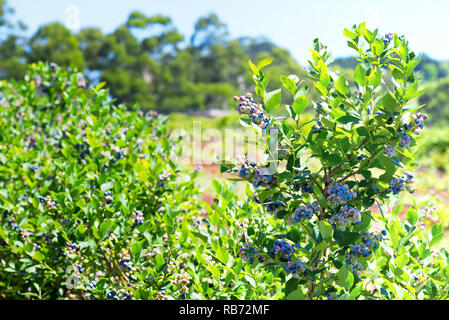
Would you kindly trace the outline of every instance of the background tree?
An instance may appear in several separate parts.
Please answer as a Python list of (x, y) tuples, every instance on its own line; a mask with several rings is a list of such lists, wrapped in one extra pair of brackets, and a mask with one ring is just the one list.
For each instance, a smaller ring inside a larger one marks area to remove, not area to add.
[(25, 54), (24, 45), (25, 39), (21, 33), (26, 30), (26, 26), (21, 22), (14, 22), (11, 20), (14, 13), (14, 9), (8, 6), (7, 2), (4, 0), (0, 0), (0, 78), (8, 78), (19, 79), (23, 77), (26, 71), (25, 62)]

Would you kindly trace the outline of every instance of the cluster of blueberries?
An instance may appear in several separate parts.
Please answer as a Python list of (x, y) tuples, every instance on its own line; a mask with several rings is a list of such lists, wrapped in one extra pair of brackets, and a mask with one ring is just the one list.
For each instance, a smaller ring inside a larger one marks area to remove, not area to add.
[(340, 210), (338, 214), (334, 215), (329, 219), (329, 223), (338, 230), (345, 231), (350, 224), (356, 224), (360, 222), (361, 222), (361, 215), (359, 210), (351, 206), (344, 205)]
[(168, 172), (161, 174), (158, 177), (157, 186), (161, 188), (164, 188), (165, 186), (165, 184), (168, 180), (170, 176), (170, 173)]
[(69, 252), (72, 253), (79, 252), (81, 248), (80, 249), (80, 245), (74, 243), (68, 242), (66, 242), (66, 247), (67, 247)]
[(242, 164), (240, 170), (238, 170), (238, 175), (242, 178), (249, 179), (252, 175), (254, 173), (251, 181), (254, 187), (274, 187), (277, 183), (277, 178), (271, 174), (268, 173), (268, 169), (265, 167), (255, 167), (258, 165), (254, 162), (245, 160)]
[(427, 119), (428, 118), (427, 114), (423, 114), (419, 112), (417, 114), (413, 116), (414, 121), (416, 126), (417, 126), (414, 131), (414, 134), (419, 135), (421, 131), (423, 128), (423, 121)]
[(15, 219), (8, 216), (10, 213), (9, 211), (5, 211), (4, 215), (7, 216), (6, 219), (7, 221), (13, 229), (18, 229), (21, 234), (21, 237), (26, 239), (34, 233), (28, 231), (24, 229), (19, 227), (18, 224), (13, 220)]
[(394, 147), (389, 144), (387, 144), (385, 150), (384, 149), (384, 154), (388, 157), (393, 157), (395, 155), (396, 151)]
[(362, 270), (364, 269), (360, 262), (357, 261), (358, 258), (362, 257), (366, 258), (372, 255), (373, 249), (376, 249), (378, 246), (378, 242), (383, 240), (383, 236), (386, 236), (387, 233), (386, 230), (383, 230), (379, 233), (368, 232), (367, 230), (362, 231), (361, 243), (357, 243), (351, 246), (350, 251), (345, 254), (345, 263), (350, 266), (353, 271)]
[[(112, 291), (106, 294), (106, 298), (115, 300), (119, 300), (120, 299), (118, 294), (116, 292)], [(131, 298), (131, 296), (126, 290), (123, 294), (123, 298), (126, 300), (130, 300)]]
[(302, 193), (313, 193), (314, 191), (313, 187), (306, 182), (301, 182), (303, 183), (295, 183), (293, 186), (293, 187), (295, 191), (300, 191), (300, 189)]
[(96, 283), (94, 279), (93, 281), (92, 281), (87, 284), (87, 288), (86, 288), (88, 292), (95, 289), (96, 287)]
[(245, 243), (243, 247), (239, 250), (240, 255), (244, 261), (246, 261), (250, 264), (252, 264), (257, 259), (259, 263), (263, 263), (264, 259), (264, 256), (260, 254), (258, 250), (253, 246), (249, 243)]
[(319, 206), (317, 202), (313, 202), (313, 203), (308, 202), (304, 205), (302, 205), (295, 209), (294, 213), (292, 214), (290, 218), (290, 222), (298, 223), (306, 219), (311, 219), (314, 213), (315, 213), (319, 210)]
[(34, 78), (34, 80), (36, 84), (37, 87), (40, 87), (42, 83), (42, 77), (40, 75), (36, 75)]
[(254, 161), (247, 163), (245, 162), (242, 164), (240, 169), (238, 172), (239, 176), (242, 178), (249, 178), (251, 175), (251, 168), (253, 168), (256, 166), (256, 162), (252, 162)]
[(104, 194), (105, 198), (105, 202), (108, 204), (110, 204), (113, 200), (113, 198), (110, 191), (105, 191)]
[(288, 243), (286, 239), (277, 239), (274, 243), (272, 247), (269, 252), (275, 255), (281, 254), (281, 258), (288, 260), (284, 266), (284, 270), (289, 273), (291, 273), (294, 278), (298, 278), (301, 273), (305, 272), (306, 267), (305, 263), (298, 259), (294, 262), (291, 260), (292, 256), (297, 248), (299, 248), (299, 243), (295, 244)]
[(415, 189), (414, 184), (414, 175), (408, 172), (404, 172), (403, 176), (399, 178), (393, 177), (390, 181), (388, 190), (389, 192), (393, 192), (393, 194), (397, 194), (401, 192), (402, 191), (406, 190), (411, 193), (414, 193)]
[(276, 177), (272, 175), (267, 173), (267, 168), (263, 167), (259, 167), (255, 169), (255, 173), (252, 179), (252, 184), (256, 187), (274, 187), (277, 183), (277, 179)]
[(394, 37), (393, 33), (389, 33), (385, 34), (385, 36), (383, 41), (385, 42), (383, 43), (389, 44), (394, 38)]
[(75, 146), (75, 148), (78, 152), (79, 156), (83, 159), (90, 153), (89, 146), (88, 144), (84, 143), (77, 143)]
[(252, 122), (259, 126), (260, 128), (265, 129), (269, 123), (269, 119), (265, 115), (264, 111), (261, 104), (257, 104), (255, 103), (251, 93), (248, 93), (244, 96), (234, 96), (233, 100), (239, 103), (235, 109), (241, 114), (247, 115), (251, 118)]
[[(423, 127), (423, 121), (429, 117), (427, 115), (419, 112), (417, 114), (412, 116), (412, 121), (409, 122), (398, 128), (397, 130), (400, 136), (399, 145), (402, 148), (408, 148), (412, 142), (410, 135), (405, 132), (413, 129), (414, 135), (419, 135)], [(395, 154), (396, 150), (388, 143), (384, 151), (385, 156), (391, 157)]]
[(144, 222), (144, 216), (142, 212), (140, 211), (136, 212), (133, 212), (132, 215), (132, 219), (134, 222), (134, 226), (142, 225)]
[(353, 199), (358, 195), (355, 191), (350, 190), (348, 185), (346, 184), (341, 184), (337, 182), (331, 182), (326, 189), (327, 194), (329, 198), (327, 198), (331, 205), (335, 207), (339, 205), (342, 205), (349, 201)]
[(403, 132), (402, 131), (399, 142), (399, 146), (404, 149), (409, 147), (411, 143), (411, 138), (407, 133)]
[(59, 208), (59, 204), (53, 199), (49, 196), (45, 197), (41, 196), (38, 196), (40, 203), (45, 204), (47, 208)]
[(305, 272), (306, 266), (302, 261), (298, 259), (296, 262), (288, 261), (284, 267), (284, 270), (289, 273), (291, 273), (293, 278), (298, 278), (301, 273)]
[(278, 158), (279, 160), (283, 160), (287, 159), (290, 155), (290, 146), (287, 144), (283, 144), (279, 146), (278, 151)]
[(131, 260), (129, 256), (128, 255), (124, 255), (119, 261), (119, 265), (124, 269), (130, 271), (133, 269)]
[(270, 249), (270, 253), (274, 254), (275, 255), (281, 254), (281, 258), (288, 260), (290, 260), (291, 257), (295, 251), (295, 247), (297, 247), (297, 245), (289, 243), (286, 239), (281, 238), (274, 241), (273, 247)]

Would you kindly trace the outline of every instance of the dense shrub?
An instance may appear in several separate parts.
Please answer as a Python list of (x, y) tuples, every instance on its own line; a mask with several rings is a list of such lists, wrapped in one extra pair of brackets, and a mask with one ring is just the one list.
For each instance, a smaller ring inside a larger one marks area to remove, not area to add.
[[(309, 102), (305, 95), (309, 88), (293, 76), (280, 78), (294, 99), (293, 105), (287, 105), (288, 117), (276, 117), (272, 115), (281, 103), (281, 90), (266, 92), (268, 78), (261, 70), (272, 61), (263, 59), (256, 65), (249, 61), (254, 74), (256, 98), (249, 93), (244, 96), (234, 98), (243, 124), (254, 129), (267, 138), (266, 161), (257, 164), (249, 157), (240, 164), (224, 165), (223, 171), (231, 171), (241, 179), (249, 181), (256, 189), (253, 200), (261, 205), (273, 218), (266, 218), (269, 227), (252, 222), (247, 234), (248, 239), (241, 248), (241, 255), (251, 265), (265, 268), (282, 278), (285, 297), (291, 299), (339, 298), (344, 299), (370, 299), (381, 298), (418, 299), (422, 298), (443, 299), (448, 298), (449, 254), (445, 249), (432, 252), (430, 248), (444, 237), (442, 224), (435, 224), (426, 232), (419, 226), (423, 212), (415, 208), (408, 208), (405, 221), (398, 218), (403, 206), (394, 206), (400, 192), (415, 192), (414, 175), (406, 171), (417, 167), (415, 160), (420, 134), (427, 116), (406, 105), (423, 92), (418, 87), (419, 79), (413, 71), (419, 61), (403, 36), (395, 34), (379, 35), (378, 30), (369, 31), (363, 23), (343, 32), (349, 39), (348, 43), (359, 55), (353, 78), (356, 90), (352, 90), (345, 77), (329, 71), (330, 54), (325, 46), (315, 39), (310, 64), (310, 76), (314, 81), (314, 88), (321, 95), (318, 100)], [(309, 105), (316, 113), (312, 126), (305, 134), (300, 117)], [(392, 71), (394, 88), (390, 90), (381, 85), (382, 73)]]
[(255, 272), (238, 257), (238, 236), (244, 229), (246, 211), (239, 210), (227, 212), (227, 208), (237, 208), (235, 192), (215, 181), (214, 185), (220, 192), (213, 207), (202, 202), (195, 181), (196, 172), (187, 173), (172, 161), (170, 155), (179, 148), (167, 140), (166, 118), (152, 113), (145, 114), (114, 105), (102, 83), (95, 88), (86, 88), (81, 74), (75, 70), (66, 71), (55, 65), (32, 64), (24, 82), (1, 82), (0, 119), (3, 129), (0, 134), (0, 292), (2, 298), (75, 299), (135, 299), (268, 298), (280, 293), (281, 284), (268, 275), (268, 281), (259, 281), (267, 276), (261, 271)]

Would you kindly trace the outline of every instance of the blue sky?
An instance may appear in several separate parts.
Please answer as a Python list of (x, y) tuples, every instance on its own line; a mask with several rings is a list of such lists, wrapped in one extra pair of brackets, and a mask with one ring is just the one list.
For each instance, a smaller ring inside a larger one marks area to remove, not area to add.
[(243, 36), (265, 36), (281, 47), (288, 49), (299, 63), (305, 64), (309, 56), (308, 49), (316, 36), (328, 46), (335, 56), (344, 56), (352, 54), (352, 49), (346, 48), (346, 41), (342, 34), (342, 29), (365, 20), (369, 27), (379, 27), (380, 33), (395, 32), (406, 35), (412, 49), (419, 53), (424, 52), (436, 59), (449, 60), (449, 42), (446, 37), (449, 30), (449, 0), (376, 0), (307, 0), (219, 0), (109, 0), (6, 0), (16, 11), (15, 17), (25, 22), (30, 28), (29, 32), (34, 32), (38, 26), (50, 22), (59, 21), (76, 29), (76, 23), (69, 18), (79, 13), (79, 24), (81, 28), (95, 26), (100, 28), (105, 32), (110, 32), (126, 21), (129, 11), (138, 10), (148, 15), (161, 14), (170, 16), (178, 30), (188, 39), (193, 31), (193, 26), (198, 17), (215, 11), (220, 19), (227, 24), (232, 38)]

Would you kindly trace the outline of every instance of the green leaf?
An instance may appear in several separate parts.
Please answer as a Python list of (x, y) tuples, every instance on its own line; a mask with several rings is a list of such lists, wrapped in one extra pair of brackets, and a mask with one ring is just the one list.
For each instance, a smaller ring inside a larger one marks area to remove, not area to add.
[(376, 72), (374, 72), (369, 76), (368, 81), (371, 86), (373, 86), (374, 89), (380, 85), (382, 80), (382, 74), (379, 68), (378, 70), (377, 68)]
[(379, 40), (375, 40), (372, 45), (372, 48), (375, 55), (380, 56), (382, 53), (384, 49), (384, 45), (383, 41)]
[(306, 297), (300, 288), (288, 294), (286, 299), (289, 300), (305, 300), (306, 298)]
[(400, 269), (404, 268), (407, 264), (409, 260), (409, 257), (407, 255), (403, 254), (404, 255), (400, 255), (395, 258), (395, 263), (396, 267)]
[(366, 70), (363, 68), (361, 64), (358, 64), (354, 72), (354, 81), (356, 81), (359, 85), (363, 87), (364, 86), (367, 84), (368, 78), (366, 74)]
[(248, 62), (248, 63), (252, 71), (255, 75), (259, 75), (259, 69), (255, 66), (251, 60), (250, 58)]
[(286, 283), (285, 288), (285, 294), (287, 297), (290, 293), (295, 291), (296, 289), (297, 291), (299, 280), (296, 278), (291, 277)]
[(157, 254), (154, 259), (155, 267), (157, 271), (160, 271), (165, 264), (166, 263), (164, 258), (162, 254)]
[(40, 251), (36, 251), (33, 256), (33, 260), (34, 259), (40, 262), (44, 260), (45, 259), (45, 255)]
[(411, 207), (407, 210), (406, 217), (407, 221), (413, 226), (415, 225), (418, 220), (418, 215), (415, 209)]
[(330, 240), (332, 237), (333, 229), (331, 225), (327, 222), (323, 220), (320, 220), (319, 223), (319, 229), (322, 236), (324, 240)]
[(355, 123), (355, 124), (359, 123), (361, 119), (357, 117), (349, 115), (346, 115), (341, 117), (336, 120), (337, 121), (343, 124), (351, 123)]
[(86, 229), (83, 224), (81, 224), (77, 226), (76, 231), (76, 232), (80, 234), (84, 234), (86, 231)]
[(214, 265), (212, 264), (208, 264), (207, 266), (209, 270), (212, 274), (217, 280), (220, 280), (220, 272), (218, 268)]
[(7, 237), (6, 233), (1, 227), (0, 225), (0, 238), (2, 238), (5, 242), (7, 241)]
[(442, 240), (444, 235), (443, 230), (443, 226), (439, 223), (437, 223), (432, 226), (430, 235), (430, 241), (429, 246), (431, 246), (435, 244), (441, 240), (441, 238)]
[(420, 95), (425, 91), (423, 90), (419, 90), (418, 92), (418, 82), (416, 82), (414, 83), (406, 89), (404, 96), (404, 99), (409, 100), (419, 96)]
[(211, 184), (214, 187), (215, 191), (219, 194), (221, 193), (222, 187), (220, 183), (216, 179), (212, 179)]
[(265, 110), (269, 113), (275, 109), (280, 106), (281, 100), (281, 89), (278, 89), (267, 93), (266, 97)]
[(114, 184), (114, 182), (109, 182), (102, 184), (100, 187), (101, 191), (104, 192), (113, 188)]
[(382, 100), (382, 103), (387, 110), (391, 112), (395, 112), (399, 103), (398, 102), (394, 96), (389, 92), (387, 92), (384, 96)]
[(337, 91), (341, 94), (345, 96), (346, 96), (349, 90), (349, 86), (347, 85), (346, 80), (344, 76), (340, 76), (338, 80), (337, 81), (334, 86)]
[(107, 220), (101, 223), (99, 229), (102, 233), (106, 233), (112, 226), (113, 224), (112, 220), (108, 219), (110, 220)]
[(437, 284), (436, 286), (435, 282), (430, 279), (428, 279), (426, 285), (426, 292), (428, 296), (432, 299), (437, 295), (438, 291)]
[(406, 75), (408, 76), (415, 68), (417, 66), (421, 60), (421, 58), (418, 59), (414, 60), (413, 60), (408, 63), (406, 67)]
[(172, 228), (174, 227), (173, 219), (168, 215), (166, 213), (163, 217), (164, 222), (166, 223), (167, 227)]
[(357, 34), (352, 31), (348, 29), (344, 28), (343, 33), (343, 35), (351, 39), (352, 40), (356, 40), (358, 38), (358, 34)]
[(91, 227), (92, 231), (92, 233), (97, 240), (100, 240), (102, 238), (102, 234), (98, 229), (96, 226), (92, 225)]
[(247, 275), (245, 275), (244, 278), (249, 282), (251, 286), (255, 288), (256, 286), (256, 282), (255, 282), (254, 278), (251, 277)]
[(259, 63), (258, 62), (257, 69), (260, 70), (266, 66), (270, 65), (272, 63), (273, 59), (274, 58), (264, 58), (266, 59), (262, 59)]
[(295, 99), (292, 105), (292, 108), (295, 113), (298, 114), (298, 115), (303, 113), (307, 106), (308, 102), (307, 98), (304, 96), (299, 96), (299, 97)]
[(288, 77), (283, 75), (282, 74), (280, 78), (281, 82), (286, 89), (294, 95), (295, 95), (296, 91), (297, 91), (297, 87), (294, 81)]
[(224, 264), (226, 265), (228, 261), (229, 257), (229, 252), (228, 254), (227, 250), (222, 247), (219, 247), (216, 253), (217, 254), (217, 258)]
[(138, 260), (140, 256), (140, 253), (142, 249), (142, 242), (133, 242), (130, 247), (130, 249), (131, 253), (135, 260)]
[(344, 231), (335, 230), (334, 233), (334, 238), (336, 241), (340, 246), (345, 246), (354, 243), (360, 236), (360, 234), (356, 232)]
[(354, 277), (350, 271), (349, 272), (346, 265), (343, 265), (337, 274), (338, 281), (340, 286), (344, 287), (347, 291), (348, 290), (352, 287), (354, 281)]
[(288, 239), (296, 243), (299, 242), (301, 235), (300, 231), (295, 228), (293, 228), (288, 232), (287, 237)]
[(319, 92), (322, 96), (326, 97), (328, 95), (328, 91), (326, 87), (325, 88), (321, 82), (316, 82), (314, 86), (315, 86), (315, 87)]

